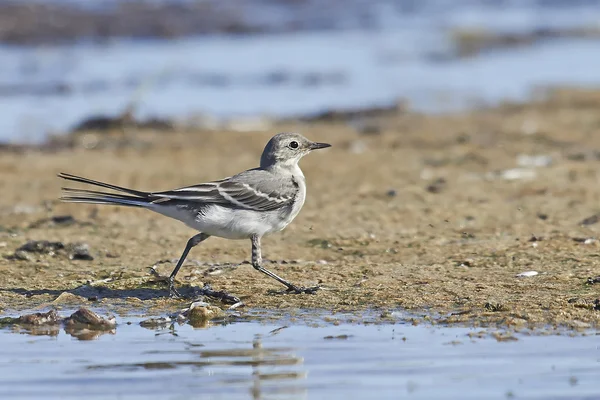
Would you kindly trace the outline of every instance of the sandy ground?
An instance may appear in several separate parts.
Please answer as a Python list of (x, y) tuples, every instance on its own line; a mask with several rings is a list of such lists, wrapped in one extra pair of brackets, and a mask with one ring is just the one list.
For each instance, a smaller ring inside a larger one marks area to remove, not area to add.
[[(264, 144), (276, 131), (297, 130), (314, 140), (333, 143), (333, 148), (306, 156), (301, 164), (307, 179), (308, 193), (306, 204), (297, 219), (283, 232), (262, 240), (266, 267), (300, 285), (323, 285), (316, 295), (281, 294), (279, 284), (240, 262), (250, 259), (250, 242), (211, 238), (193, 250), (178, 277), (178, 287), (212, 286), (240, 297), (249, 309), (275, 309), (292, 312), (301, 308), (337, 311), (376, 310), (384, 315), (393, 310), (405, 310), (416, 316), (440, 323), (513, 326), (518, 328), (561, 327), (576, 329), (599, 326), (600, 318), (600, 283), (593, 283), (600, 271), (598, 232), (600, 224), (583, 220), (600, 212), (600, 93), (562, 90), (541, 101), (445, 116), (426, 116), (401, 111), (352, 120), (277, 123), (265, 132), (244, 132), (200, 130), (168, 132), (136, 131), (78, 134), (75, 142), (94, 146), (55, 151), (29, 150), (19, 153), (4, 150), (0, 157), (0, 307), (4, 312), (45, 307), (66, 290), (83, 297), (63, 296), (57, 300), (109, 308), (125, 304), (133, 310), (157, 314), (157, 310), (182, 306), (186, 300), (165, 299), (166, 289), (148, 271), (154, 264), (161, 275), (169, 275), (188, 238), (195, 233), (181, 223), (139, 209), (59, 203), (61, 182), (55, 174), (62, 171), (145, 190), (159, 190), (216, 179), (256, 166)], [(59, 241), (68, 248), (35, 253), (16, 250), (30, 240)], [(93, 260), (70, 260), (72, 244), (87, 243)], [(53, 217), (71, 215), (75, 220), (52, 222)], [(524, 271), (537, 271), (535, 276), (515, 277)]]

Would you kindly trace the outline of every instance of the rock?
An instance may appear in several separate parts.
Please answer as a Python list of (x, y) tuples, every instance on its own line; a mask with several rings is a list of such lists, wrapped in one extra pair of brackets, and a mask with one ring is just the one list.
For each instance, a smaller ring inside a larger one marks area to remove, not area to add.
[(27, 314), (18, 318), (18, 324), (41, 326), (39, 325), (52, 325), (59, 324), (62, 320), (55, 310), (50, 310), (49, 312), (43, 313)]
[(83, 297), (74, 294), (69, 292), (63, 292), (51, 303), (56, 304), (78, 304), (85, 303), (86, 299)]
[(32, 261), (35, 259), (29, 253), (22, 250), (17, 250), (13, 255), (13, 259), (24, 261)]
[(104, 318), (86, 308), (82, 307), (65, 320), (65, 329), (77, 327), (95, 330), (113, 330), (116, 326), (116, 318), (113, 316), (109, 316), (108, 318)]
[(225, 314), (220, 308), (213, 306), (195, 306), (194, 307), (194, 303), (187, 312), (187, 316), (190, 322), (193, 324), (196, 322), (207, 321), (219, 318), (224, 318)]
[(596, 224), (599, 220), (600, 222), (600, 215), (596, 214), (597, 215), (593, 215), (582, 220), (579, 224), (580, 225), (584, 225), (584, 226)]
[(597, 277), (589, 277), (587, 280), (587, 284), (591, 285), (596, 284), (600, 284), (600, 276), (595, 276)]
[(445, 189), (446, 185), (446, 179), (444, 178), (438, 178), (426, 187), (426, 190), (431, 193), (439, 193)]
[(29, 228), (32, 229), (38, 228), (43, 226), (47, 227), (60, 226), (70, 226), (78, 223), (72, 215), (57, 215), (59, 216), (54, 216), (50, 218), (46, 218), (36, 221), (29, 225)]
[(85, 243), (79, 243), (71, 246), (69, 254), (69, 259), (74, 260), (83, 260), (90, 261), (94, 259), (90, 252), (89, 245)]
[(70, 260), (85, 260), (89, 261), (94, 259), (90, 252), (89, 245), (85, 243), (65, 244), (61, 242), (54, 242), (43, 240), (41, 241), (29, 241), (17, 249), (14, 254), (10, 258), (18, 260), (33, 260), (33, 257), (27, 253), (44, 254), (52, 256), (59, 254), (63, 256), (67, 255)]
[(17, 249), (17, 251), (20, 251), (34, 253), (51, 254), (55, 254), (59, 250), (65, 249), (65, 245), (61, 242), (53, 242), (42, 240), (44, 241), (29, 241)]

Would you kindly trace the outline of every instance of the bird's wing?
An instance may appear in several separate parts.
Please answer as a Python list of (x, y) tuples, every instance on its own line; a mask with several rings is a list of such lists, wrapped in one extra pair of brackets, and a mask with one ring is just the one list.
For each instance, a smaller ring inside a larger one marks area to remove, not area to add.
[(247, 209), (259, 211), (268, 211), (275, 210), (293, 203), (297, 190), (297, 185), (290, 181), (289, 183), (275, 179), (268, 173), (251, 173), (247, 174), (241, 174), (223, 180), (200, 184), (163, 192), (150, 193), (150, 197), (155, 198), (152, 203), (159, 203), (171, 200), (187, 201), (208, 204), (216, 204), (226, 207)]

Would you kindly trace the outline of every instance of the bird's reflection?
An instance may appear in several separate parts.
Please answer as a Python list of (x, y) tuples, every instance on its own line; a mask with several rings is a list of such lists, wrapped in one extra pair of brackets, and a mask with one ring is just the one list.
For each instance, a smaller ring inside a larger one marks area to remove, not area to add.
[[(288, 361), (277, 365), (282, 365), (275, 371), (263, 372), (264, 366), (269, 366), (274, 365), (266, 361), (269, 356), (262, 347), (262, 337), (258, 334), (253, 341), (253, 350), (257, 351), (253, 357), (252, 373), (253, 383), (251, 390), (252, 398), (258, 400), (263, 398), (263, 386), (265, 383), (272, 386), (269, 389), (281, 394), (283, 392), (290, 394), (294, 393), (297, 394), (305, 392), (307, 388), (289, 385), (290, 381), (298, 380), (299, 381), (306, 378), (306, 372), (303, 370), (286, 370), (283, 365), (303, 365), (303, 359), (292, 354), (294, 349), (280, 349), (280, 356), (284, 356), (280, 360)], [(276, 385), (280, 382), (289, 383), (284, 386)], [(292, 360), (295, 364), (288, 363)]]

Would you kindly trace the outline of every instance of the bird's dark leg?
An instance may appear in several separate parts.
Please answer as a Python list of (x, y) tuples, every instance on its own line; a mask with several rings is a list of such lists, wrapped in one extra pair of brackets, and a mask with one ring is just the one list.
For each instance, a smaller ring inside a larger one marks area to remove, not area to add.
[(190, 250), (197, 245), (203, 241), (210, 237), (210, 235), (203, 233), (199, 233), (189, 239), (183, 252), (176, 266), (168, 278), (170, 297), (181, 297), (175, 288), (174, 283), (175, 277), (183, 264)]
[(255, 269), (276, 280), (287, 287), (289, 292), (298, 293), (296, 294), (305, 293), (313, 294), (321, 288), (318, 286), (306, 288), (297, 286), (284, 279), (280, 277), (274, 273), (266, 269), (262, 265), (262, 259), (261, 252), (260, 237), (256, 235), (251, 237), (252, 245), (252, 264)]

